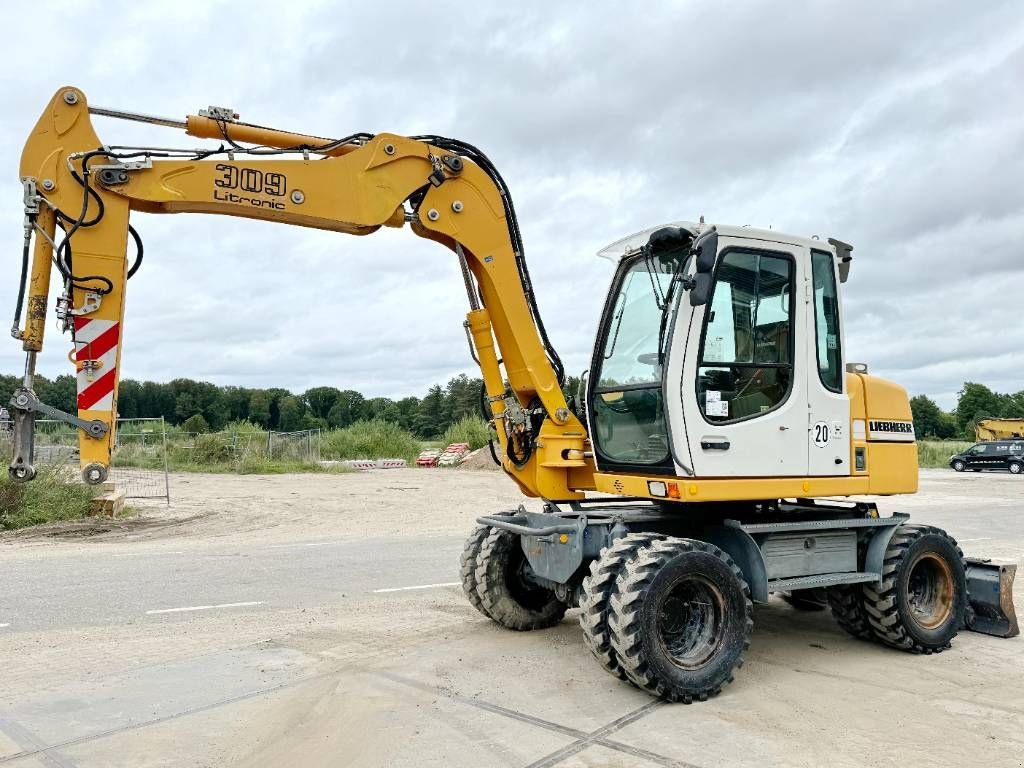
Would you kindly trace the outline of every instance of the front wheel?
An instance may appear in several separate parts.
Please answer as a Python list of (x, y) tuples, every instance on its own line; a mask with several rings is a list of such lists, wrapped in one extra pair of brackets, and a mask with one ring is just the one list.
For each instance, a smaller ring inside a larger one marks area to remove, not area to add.
[(1010, 474), (1021, 474), (1024, 470), (1024, 465), (1019, 462), (1011, 462), (1008, 467)]
[(957, 472), (963, 472), (965, 468), (965, 465), (963, 461), (957, 460), (952, 463), (952, 468)]
[(666, 538), (639, 549), (620, 571), (617, 588), (610, 599), (608, 611), (611, 645), (621, 669), (634, 684), (661, 698), (688, 703), (715, 695), (733, 679), (733, 671), (741, 666), (753, 626), (751, 595), (739, 569), (725, 552), (710, 544), (696, 540)]

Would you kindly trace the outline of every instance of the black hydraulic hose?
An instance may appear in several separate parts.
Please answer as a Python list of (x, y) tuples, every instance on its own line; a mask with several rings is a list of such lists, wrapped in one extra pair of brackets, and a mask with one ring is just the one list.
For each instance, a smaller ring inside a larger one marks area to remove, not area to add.
[[(68, 218), (58, 212), (57, 223), (65, 233), (65, 237), (59, 246), (55, 263), (63, 278), (68, 282), (77, 287), (104, 295), (111, 293), (113, 289), (113, 282), (104, 276), (77, 276), (73, 274), (73, 254), (70, 242), (70, 238), (63, 222)], [(96, 281), (106, 284), (102, 287), (81, 285), (89, 281)]]
[[(17, 332), (20, 328), (21, 319), (27, 286), (30, 256), (30, 239), (26, 237), (23, 248), (21, 274), (15, 312), (12, 327), (12, 332)], [(30, 217), (29, 222), (31, 226), (35, 227), (35, 217)]]
[(131, 279), (138, 270), (143, 262), (144, 250), (142, 239), (136, 230), (129, 224), (128, 231), (135, 243), (137, 252), (135, 261), (127, 273), (127, 278)]
[(564, 385), (565, 377), (564, 366), (559, 355), (552, 345), (549, 338), (539, 310), (525, 258), (522, 237), (510, 192), (506, 183), (491, 160), (480, 150), (472, 145), (462, 141), (434, 135), (413, 136), (414, 139), (431, 143), (441, 148), (464, 154), (478, 164), (488, 175), (499, 189), (508, 224), (510, 237), (515, 255), (517, 268), (529, 308), (560, 385)]

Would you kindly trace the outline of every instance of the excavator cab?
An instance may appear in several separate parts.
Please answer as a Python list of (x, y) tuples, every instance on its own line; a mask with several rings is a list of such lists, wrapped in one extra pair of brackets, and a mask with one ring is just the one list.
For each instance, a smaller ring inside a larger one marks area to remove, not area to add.
[[(641, 232), (605, 248), (600, 254), (617, 260), (617, 268), (600, 325), (589, 377), (588, 412), (597, 468), (603, 472), (690, 477), (851, 477), (850, 431), (851, 403), (843, 364), (839, 294), (841, 256), (832, 244), (737, 227), (712, 227), (684, 222)], [(901, 459), (909, 464), (903, 485), (914, 484), (914, 456), (904, 450)]]

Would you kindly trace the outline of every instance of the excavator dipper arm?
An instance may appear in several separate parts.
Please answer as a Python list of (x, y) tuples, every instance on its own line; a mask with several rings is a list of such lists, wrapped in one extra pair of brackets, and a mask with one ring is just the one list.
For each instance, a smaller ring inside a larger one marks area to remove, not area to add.
[[(84, 93), (68, 86), (57, 90), (22, 151), (21, 175), (26, 191), (26, 264), (31, 233), (35, 238), (23, 329), (20, 299), (13, 332), (27, 353), (25, 381), (12, 400), (17, 451), (9, 471), (17, 479), (31, 479), (31, 429), (35, 356), (41, 350), (52, 265), (60, 270), (66, 291), (57, 301), (57, 317), (72, 334), (78, 381), (78, 417), (66, 416), (80, 427), (80, 456), (87, 483), (106, 479), (116, 432), (117, 395), (126, 285), (137, 264), (129, 270), (129, 238), (142, 245), (129, 220), (132, 212), (221, 214), (361, 235), (408, 224), (416, 235), (438, 242), (458, 254), (470, 301), (466, 325), (480, 366), (505, 469), (528, 495), (569, 501), (593, 485), (585, 428), (568, 407), (561, 388), (561, 364), (548, 342), (534, 300), (510, 197), (499, 174), (484, 155), (470, 145), (441, 137), (356, 134), (337, 141), (239, 123), (232, 111), (214, 108), (180, 122), (88, 107)], [(222, 142), (220, 148), (192, 150), (104, 146), (94, 131), (89, 112), (156, 123)]]

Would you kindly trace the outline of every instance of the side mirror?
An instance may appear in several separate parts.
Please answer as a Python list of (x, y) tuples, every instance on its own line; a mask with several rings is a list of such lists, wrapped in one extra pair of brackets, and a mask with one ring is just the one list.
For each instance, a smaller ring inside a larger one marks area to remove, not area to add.
[(709, 272), (698, 272), (693, 276), (689, 294), (689, 301), (691, 306), (695, 307), (707, 304), (710, 299), (713, 282), (713, 275)]
[(716, 229), (711, 229), (701, 237), (694, 246), (694, 250), (696, 254), (696, 270), (698, 274), (708, 274), (713, 272), (717, 255), (718, 247), (718, 235)]
[(688, 254), (694, 238), (690, 232), (680, 227), (663, 227), (651, 233), (647, 245), (647, 251), (650, 256), (658, 259), (661, 264), (677, 266), (683, 262)]

